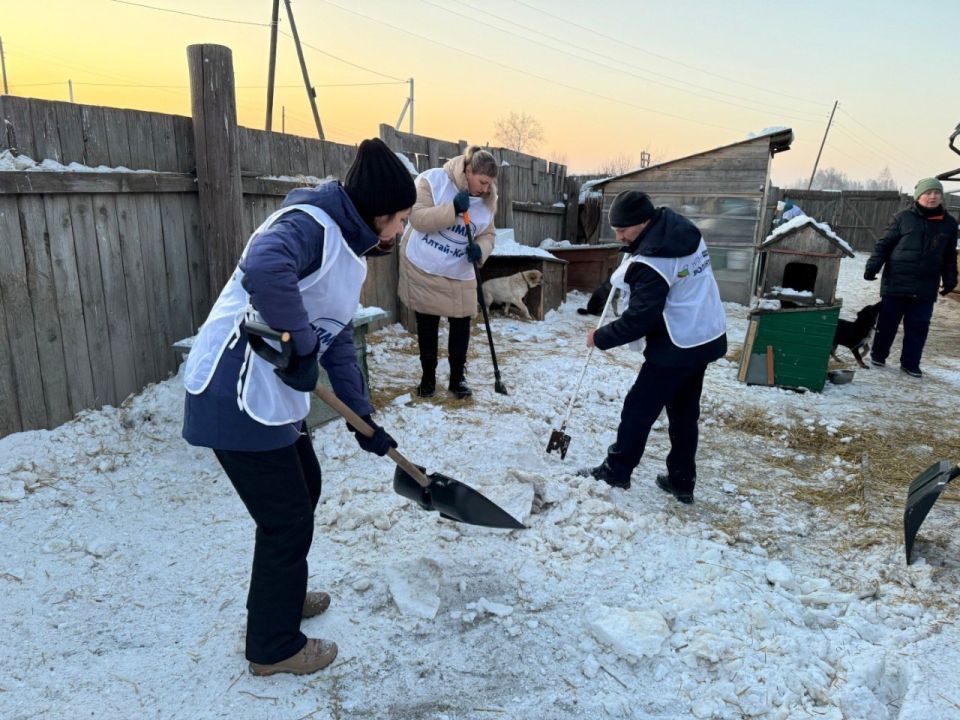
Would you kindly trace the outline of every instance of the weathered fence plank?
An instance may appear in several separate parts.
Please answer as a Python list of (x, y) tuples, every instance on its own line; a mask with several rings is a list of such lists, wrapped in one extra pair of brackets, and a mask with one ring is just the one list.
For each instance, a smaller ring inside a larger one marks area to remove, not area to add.
[[(6, 435), (15, 432), (19, 432), (23, 429), (20, 416), (19, 405), (15, 385), (14, 369), (11, 351), (6, 338), (0, 336), (0, 405), (5, 409), (0, 414), (0, 435)], [(2, 295), (0, 295), (0, 327), (5, 327), (7, 313), (3, 302)]]
[(103, 108), (84, 105), (80, 108), (84, 147), (84, 155), (86, 164), (91, 167), (109, 166), (110, 161), (108, 143)]
[(27, 272), (27, 279), (33, 310), (39, 362), (39, 370), (42, 380), (48, 421), (52, 427), (68, 420), (73, 414), (70, 403), (60, 317), (51, 259), (48, 247), (48, 237), (43, 197), (39, 196), (24, 196), (19, 198), (20, 225)]
[(48, 159), (61, 162), (63, 158), (57, 125), (57, 115), (53, 102), (32, 102), (31, 107), (31, 119), (34, 135), (34, 142), (36, 155), (33, 159), (39, 162)]
[(69, 198), (80, 292), (88, 352), (91, 364), (94, 388), (94, 407), (118, 402), (114, 381), (113, 364), (102, 284), (98, 242), (96, 234), (91, 196), (75, 195)]
[[(169, 324), (173, 342), (192, 334), (192, 313), (184, 313), (182, 308), (190, 308), (194, 305), (191, 296), (190, 271), (183, 211), (183, 197), (165, 194), (158, 197), (159, 203), (166, 273), (165, 277), (169, 299)], [(176, 144), (173, 139), (174, 129), (172, 117), (156, 114), (151, 119), (154, 135), (154, 156), (159, 167), (177, 167)]]
[[(166, 266), (159, 200), (157, 195), (137, 194), (134, 198), (139, 226), (140, 242), (147, 296), (150, 334), (149, 341), (159, 375), (163, 377), (174, 369), (175, 357), (171, 347), (173, 342), (180, 338), (174, 338), (169, 324), (169, 294), (166, 281)], [(132, 163), (137, 167), (151, 168), (156, 164), (153, 142), (152, 125), (148, 116), (141, 115), (128, 118), (128, 137)]]
[(5, 331), (12, 356), (13, 373), (15, 377), (20, 419), (22, 429), (37, 429), (47, 427), (47, 417), (41, 376), (36, 372), (39, 365), (33, 310), (30, 298), (17, 203), (15, 198), (0, 198), (0, 287), (6, 318)]
[(103, 288), (104, 305), (112, 360), (116, 404), (121, 402), (128, 396), (141, 390), (137, 377), (133, 337), (131, 326), (120, 239), (116, 201), (112, 195), (97, 195), (91, 197)]
[(75, 162), (81, 164), (87, 164), (80, 106), (72, 103), (56, 102), (54, 108), (58, 133), (60, 140), (61, 162), (65, 165)]
[(87, 342), (87, 334), (81, 302), (82, 296), (74, 246), (73, 229), (68, 197), (60, 195), (45, 196), (44, 202), (54, 280), (60, 317), (61, 333), (63, 340), (67, 383), (72, 414), (97, 406), (95, 389)]
[(25, 155), (36, 160), (36, 146), (34, 141), (33, 122), (30, 106), (31, 101), (25, 98), (3, 95), (0, 99), (0, 113), (5, 129), (5, 133), (0, 133), (0, 143), (17, 155)]
[(132, 196), (121, 195), (116, 198), (119, 243), (126, 288), (128, 311), (130, 317), (133, 355), (138, 386), (143, 387), (159, 378), (159, 372), (153, 349), (151, 322), (148, 307), (150, 301), (147, 290), (146, 270), (144, 266), (141, 244), (141, 237), (138, 207)]
[(0, 171), (0, 194), (87, 194), (110, 193), (173, 193), (196, 192), (196, 181), (188, 175), (116, 172), (97, 173), (93, 172), (34, 172)]

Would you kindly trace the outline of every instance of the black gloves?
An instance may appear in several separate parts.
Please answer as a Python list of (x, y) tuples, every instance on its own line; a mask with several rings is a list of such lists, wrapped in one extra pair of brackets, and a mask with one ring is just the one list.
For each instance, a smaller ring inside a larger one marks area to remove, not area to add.
[(379, 456), (383, 456), (387, 454), (390, 449), (398, 446), (396, 440), (372, 420), (370, 415), (366, 415), (361, 418), (374, 430), (374, 435), (368, 438), (354, 428), (348, 422), (348, 426), (354, 433), (359, 445), (364, 451), (373, 453)]
[(453, 206), (456, 214), (461, 214), (469, 209), (470, 201), (469, 193), (465, 190), (460, 190), (455, 196), (453, 200)]
[(318, 363), (319, 339), (313, 349), (305, 355), (294, 355), (286, 369), (274, 369), (275, 374), (287, 385), (292, 388), (304, 392), (309, 392), (314, 389), (319, 378), (320, 367)]
[(482, 251), (479, 245), (472, 243), (467, 245), (465, 253), (468, 260), (473, 263), (478, 263), (482, 258)]
[(944, 286), (940, 293), (938, 293), (942, 296), (945, 296), (949, 294), (954, 290), (956, 286), (955, 285), (950, 287)]
[(870, 281), (874, 281), (877, 277), (877, 272), (867, 269), (865, 271), (863, 276), (865, 280)]

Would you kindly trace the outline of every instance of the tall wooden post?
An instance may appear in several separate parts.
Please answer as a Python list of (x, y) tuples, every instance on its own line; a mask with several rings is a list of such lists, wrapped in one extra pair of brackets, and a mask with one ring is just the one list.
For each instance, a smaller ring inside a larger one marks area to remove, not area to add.
[(227, 47), (209, 44), (187, 46), (188, 56), (201, 230), (201, 235), (206, 252), (211, 292), (216, 295), (230, 277), (242, 251), (242, 193), (232, 51)]

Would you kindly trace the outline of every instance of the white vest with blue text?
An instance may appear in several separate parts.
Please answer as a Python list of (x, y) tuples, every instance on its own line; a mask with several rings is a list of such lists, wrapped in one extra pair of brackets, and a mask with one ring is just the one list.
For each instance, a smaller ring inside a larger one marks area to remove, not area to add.
[[(624, 306), (628, 306), (630, 290), (624, 278), (627, 270), (632, 263), (642, 263), (654, 269), (670, 285), (663, 314), (665, 323), (671, 342), (679, 348), (697, 347), (722, 336), (726, 330), (724, 309), (712, 270), (709, 253), (702, 237), (697, 250), (692, 254), (679, 258), (633, 255), (625, 259), (611, 277), (611, 284), (621, 290)], [(631, 343), (633, 349), (642, 350), (642, 345)]]
[[(323, 258), (320, 268), (298, 282), (298, 288), (306, 311), (319, 339), (319, 355), (323, 354), (335, 338), (352, 319), (357, 309), (367, 267), (365, 258), (356, 256), (344, 240), (339, 226), (326, 212), (312, 205), (290, 205), (275, 212), (253, 233), (243, 253), (242, 261), (256, 237), (287, 212), (302, 211), (312, 217), (324, 230)], [(226, 347), (233, 347), (240, 337), (240, 327), (245, 320), (263, 320), (250, 304), (248, 295), (241, 283), (244, 274), (238, 266), (222, 291), (191, 347), (184, 370), (184, 385), (190, 394), (200, 394), (208, 387)], [(275, 374), (273, 365), (251, 352), (249, 344), (237, 381), (238, 408), (263, 425), (283, 425), (303, 420), (309, 412), (309, 393), (297, 391), (284, 384)]]
[[(407, 259), (417, 267), (427, 273), (459, 280), (469, 280), (475, 277), (474, 266), (466, 259), (467, 236), (462, 216), (458, 216), (455, 224), (438, 232), (424, 233), (413, 229), (404, 247)], [(417, 179), (418, 186), (422, 178), (426, 179), (431, 189), (434, 206), (452, 202), (459, 190), (442, 168), (436, 168), (423, 172)], [(470, 197), (470, 211), (472, 230), (475, 237), (479, 228), (484, 230), (492, 221), (492, 213), (482, 197)]]

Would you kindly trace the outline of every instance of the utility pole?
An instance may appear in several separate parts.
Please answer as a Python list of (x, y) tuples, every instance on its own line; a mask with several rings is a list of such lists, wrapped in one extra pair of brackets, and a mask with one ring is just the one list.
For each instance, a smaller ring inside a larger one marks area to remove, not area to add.
[(285, 134), (285, 105), (283, 105), (282, 108), (282, 117), (281, 128), (281, 132)]
[(408, 82), (410, 86), (409, 95), (405, 103), (395, 127), (396, 130), (399, 130), (408, 109), (410, 110), (409, 123), (409, 131), (412, 135), (414, 132), (414, 79), (410, 78)]
[(271, 26), (268, 77), (265, 130), (270, 132), (272, 128), (272, 119), (274, 92), (277, 38), (278, 32), (279, 10), (279, 0), (273, 0)]
[(813, 168), (808, 184), (807, 191), (811, 188), (819, 162), (827, 137), (829, 130), (831, 126), (833, 117), (838, 104), (838, 99), (834, 104), (828, 122)]
[(69, 102), (73, 103), (74, 99), (72, 82), (73, 81), (68, 79), (69, 101)]
[(299, 37), (296, 27), (290, 2), (290, 0), (284, 0), (291, 29), (297, 51), (305, 85), (320, 139), (324, 141), (325, 137), (316, 103), (316, 94), (314, 89), (310, 84), (308, 73)]
[(2, 67), (3, 91), (4, 94), (9, 94), (6, 71), (4, 51), (3, 50), (2, 37), (0, 37), (0, 67)]

